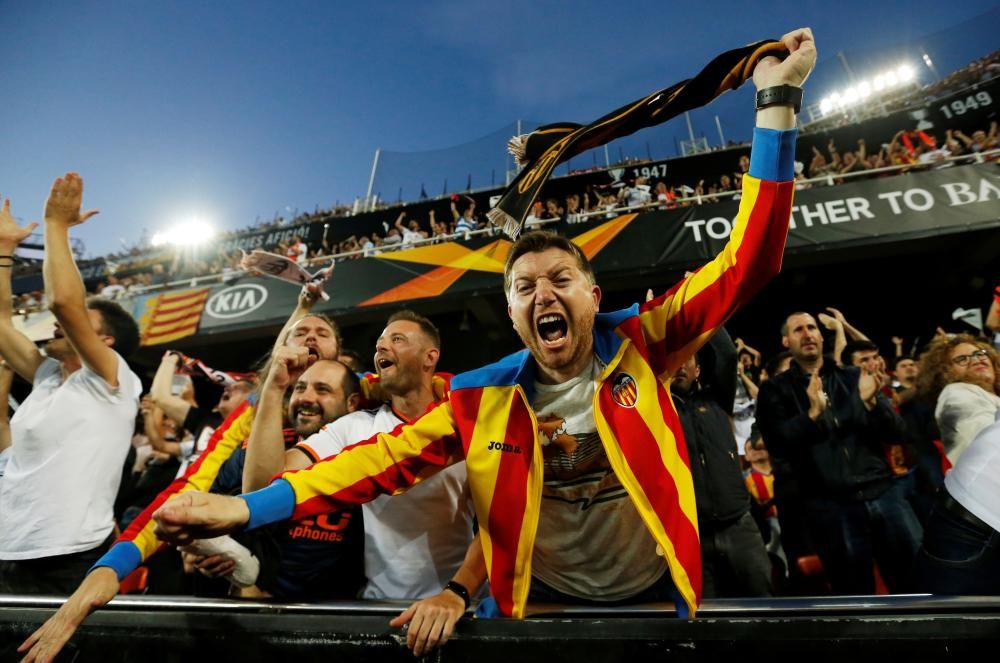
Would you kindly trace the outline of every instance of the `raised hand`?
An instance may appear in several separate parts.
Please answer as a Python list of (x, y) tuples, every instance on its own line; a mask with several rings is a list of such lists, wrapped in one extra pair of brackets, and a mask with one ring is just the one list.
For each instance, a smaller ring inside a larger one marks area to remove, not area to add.
[(836, 308), (830, 307), (826, 307), (826, 310), (830, 312), (836, 319), (836, 320), (842, 324), (846, 324), (846, 319), (842, 312)]
[(753, 80), (758, 90), (773, 86), (786, 84), (796, 86), (801, 86), (807, 78), (815, 65), (817, 56), (814, 39), (810, 28), (801, 28), (785, 34), (781, 39), (782, 43), (789, 49), (789, 56), (782, 61), (772, 56), (765, 57), (757, 65), (753, 74)]
[(44, 216), (46, 224), (51, 224), (68, 228), (82, 223), (94, 215), (98, 214), (98, 210), (91, 209), (81, 212), (83, 185), (82, 179), (76, 172), (70, 172), (55, 180), (45, 204)]
[(840, 327), (842, 327), (842, 322), (838, 319), (830, 315), (823, 313), (819, 313), (817, 317), (820, 323), (828, 330), (834, 331)]
[(11, 212), (9, 199), (5, 199), (0, 207), (0, 250), (5, 255), (11, 255), (14, 249), (35, 230), (38, 225), (35, 221), (22, 227), (18, 225)]
[(308, 347), (279, 346), (273, 351), (271, 367), (267, 379), (267, 385), (283, 393), (304, 371), (316, 361), (316, 356), (310, 354)]

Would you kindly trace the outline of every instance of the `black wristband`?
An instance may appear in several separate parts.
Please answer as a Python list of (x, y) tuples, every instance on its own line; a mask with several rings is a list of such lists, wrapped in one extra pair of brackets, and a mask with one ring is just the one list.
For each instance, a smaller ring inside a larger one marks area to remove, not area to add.
[(470, 595), (466, 587), (459, 583), (451, 579), (445, 586), (444, 589), (451, 591), (460, 597), (464, 602), (466, 610), (470, 607), (471, 603)]
[(789, 85), (781, 85), (765, 88), (758, 91), (756, 97), (756, 110), (761, 110), (768, 107), (780, 105), (792, 106), (796, 114), (800, 112), (803, 95), (803, 91), (801, 87)]

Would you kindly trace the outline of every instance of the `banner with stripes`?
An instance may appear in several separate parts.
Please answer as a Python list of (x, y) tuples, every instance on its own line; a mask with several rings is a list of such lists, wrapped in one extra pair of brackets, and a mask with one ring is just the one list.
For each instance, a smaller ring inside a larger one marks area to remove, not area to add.
[(167, 343), (195, 334), (198, 330), (200, 320), (210, 289), (206, 287), (177, 291), (172, 291), (146, 299), (142, 310), (137, 316), (139, 320), (142, 346), (149, 346)]

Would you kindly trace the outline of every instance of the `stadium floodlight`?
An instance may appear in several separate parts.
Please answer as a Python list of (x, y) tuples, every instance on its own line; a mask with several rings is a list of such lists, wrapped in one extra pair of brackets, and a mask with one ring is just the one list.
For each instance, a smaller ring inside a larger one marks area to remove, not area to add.
[(154, 247), (169, 245), (180, 247), (196, 247), (209, 241), (217, 234), (214, 228), (210, 223), (199, 217), (192, 217), (164, 230), (156, 233), (152, 236), (151, 243)]
[(916, 80), (917, 70), (906, 62), (897, 66), (877, 74), (871, 79), (861, 80), (841, 91), (837, 91), (823, 98), (819, 106), (820, 113), (825, 116), (835, 112), (846, 112), (848, 108), (856, 105), (872, 97), (874, 101), (878, 104), (878, 97), (890, 91), (894, 88), (912, 83)]

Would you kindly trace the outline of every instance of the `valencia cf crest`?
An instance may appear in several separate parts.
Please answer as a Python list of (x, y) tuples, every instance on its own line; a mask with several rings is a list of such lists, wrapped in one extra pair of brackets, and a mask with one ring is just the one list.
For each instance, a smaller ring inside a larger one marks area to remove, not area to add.
[(612, 395), (613, 399), (618, 405), (628, 408), (634, 408), (637, 402), (638, 396), (638, 389), (636, 381), (634, 377), (627, 373), (622, 372), (617, 374), (614, 378), (612, 384)]

